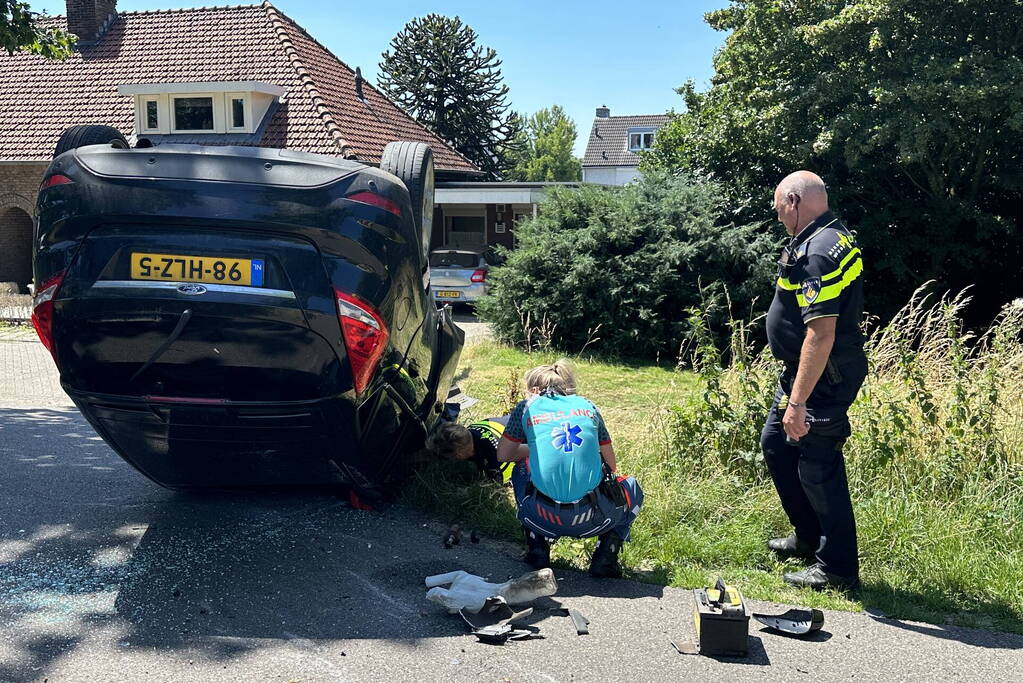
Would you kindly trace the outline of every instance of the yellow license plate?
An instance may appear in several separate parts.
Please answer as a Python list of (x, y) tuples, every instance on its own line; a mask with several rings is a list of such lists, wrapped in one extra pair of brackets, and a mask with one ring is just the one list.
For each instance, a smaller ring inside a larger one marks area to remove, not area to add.
[(457, 291), (446, 291), (440, 290), (435, 293), (438, 298), (459, 298), (461, 294)]
[(246, 259), (215, 256), (181, 255), (152, 253), (131, 253), (131, 278), (141, 280), (196, 282), (245, 286), (263, 286), (264, 272), (264, 261), (260, 259)]

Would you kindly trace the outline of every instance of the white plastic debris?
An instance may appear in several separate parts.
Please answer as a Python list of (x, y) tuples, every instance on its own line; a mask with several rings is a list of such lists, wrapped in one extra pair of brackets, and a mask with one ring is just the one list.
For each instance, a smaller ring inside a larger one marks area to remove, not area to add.
[(551, 569), (545, 568), (499, 584), (488, 582), (483, 578), (461, 570), (427, 577), (425, 583), (428, 588), (427, 599), (442, 605), (453, 612), (463, 609), (471, 613), (478, 613), (489, 598), (497, 597), (510, 604), (526, 604), (538, 598), (553, 595), (557, 592), (557, 582)]

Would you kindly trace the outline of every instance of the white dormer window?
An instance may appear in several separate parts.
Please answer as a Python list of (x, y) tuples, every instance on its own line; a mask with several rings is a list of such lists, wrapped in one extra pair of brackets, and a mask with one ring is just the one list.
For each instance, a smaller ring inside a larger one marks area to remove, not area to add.
[(219, 110), (222, 99), (211, 95), (186, 95), (171, 95), (173, 115), (172, 132), (179, 133), (206, 133), (223, 132), (216, 124), (223, 115)]
[(655, 130), (651, 128), (640, 129), (634, 128), (629, 130), (629, 150), (634, 152), (651, 149), (653, 145), (655, 136)]
[(151, 95), (137, 98), (136, 111), (136, 119), (138, 132), (148, 134), (158, 134), (168, 132), (169, 124), (169, 118), (167, 110), (167, 97), (163, 95)]
[(225, 97), (226, 99), (226, 114), (227, 120), (226, 125), (228, 132), (243, 132), (247, 131), (251, 120), (251, 107), (250, 103), (251, 99), (249, 95), (245, 93), (227, 93)]
[(122, 85), (118, 87), (119, 94), (135, 96), (136, 134), (195, 134), (254, 133), (260, 126), (271, 106), (285, 91), (282, 87), (256, 82), (214, 82), (210, 83), (178, 83)]
[(147, 99), (143, 101), (145, 109), (144, 116), (143, 130), (150, 131), (158, 130), (160, 125), (159, 120), (159, 102), (155, 99)]

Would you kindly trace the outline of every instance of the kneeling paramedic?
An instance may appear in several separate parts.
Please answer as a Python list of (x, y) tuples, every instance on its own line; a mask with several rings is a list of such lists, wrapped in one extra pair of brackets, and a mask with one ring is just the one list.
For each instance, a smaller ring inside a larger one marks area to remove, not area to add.
[[(508, 420), (508, 416), (487, 418), (467, 425), (452, 422), (443, 424), (427, 439), (426, 450), (436, 458), (454, 460), (471, 460), (482, 474), (499, 483), (508, 482), (514, 463), (497, 461), (497, 449)], [(526, 446), (520, 446), (521, 450), (526, 451)]]
[[(528, 546), (525, 561), (536, 569), (550, 566), (550, 541), (563, 536), (578, 538), (600, 537), (588, 571), (596, 577), (621, 577), (618, 555), (642, 504), (643, 493), (635, 479), (617, 476), (615, 456), (610, 437), (598, 410), (589, 400), (575, 394), (575, 379), (571, 368), (563, 361), (529, 370), (524, 377), (528, 398), (519, 403), (510, 414), (497, 455), (500, 462), (516, 462), (511, 478), (518, 509), (518, 517), (523, 526)], [(524, 442), (529, 450), (519, 449)]]

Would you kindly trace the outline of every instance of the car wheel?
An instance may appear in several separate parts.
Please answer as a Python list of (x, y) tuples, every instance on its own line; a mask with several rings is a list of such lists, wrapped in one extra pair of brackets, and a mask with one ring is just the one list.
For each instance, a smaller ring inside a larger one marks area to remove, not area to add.
[(433, 155), (430, 147), (426, 143), (401, 141), (388, 143), (382, 155), (380, 168), (400, 178), (404, 183), (409, 192), (413, 209), (415, 225), (421, 237), (421, 244), (424, 257), (428, 255), (432, 233), (435, 188)]
[(129, 147), (127, 140), (119, 130), (110, 126), (89, 124), (91, 125), (78, 125), (67, 128), (58, 140), (54, 154), (56, 156), (73, 149), (90, 145), (107, 144), (118, 149), (125, 149)]

